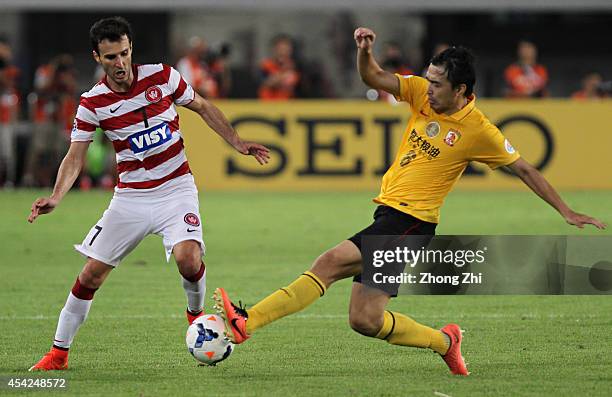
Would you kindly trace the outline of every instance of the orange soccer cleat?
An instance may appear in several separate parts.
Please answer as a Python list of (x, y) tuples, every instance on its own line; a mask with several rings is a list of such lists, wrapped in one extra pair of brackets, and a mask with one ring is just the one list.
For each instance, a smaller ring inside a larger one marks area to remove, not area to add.
[(217, 288), (214, 293), (213, 298), (215, 302), (215, 308), (220, 316), (224, 319), (226, 329), (225, 331), (226, 335), (233, 343), (238, 344), (243, 343), (251, 336), (247, 334), (246, 327), (246, 322), (248, 318), (248, 314), (244, 308), (233, 304), (230, 300), (226, 292), (223, 288)]
[(68, 369), (68, 350), (64, 350), (57, 348), (53, 346), (50, 351), (43, 356), (42, 359), (29, 369), (29, 371), (41, 371), (60, 370), (64, 370)]
[(448, 324), (440, 330), (450, 338), (450, 346), (446, 354), (441, 356), (448, 366), (452, 374), (465, 376), (469, 375), (464, 359), (461, 352), (462, 332), (460, 328), (457, 324)]

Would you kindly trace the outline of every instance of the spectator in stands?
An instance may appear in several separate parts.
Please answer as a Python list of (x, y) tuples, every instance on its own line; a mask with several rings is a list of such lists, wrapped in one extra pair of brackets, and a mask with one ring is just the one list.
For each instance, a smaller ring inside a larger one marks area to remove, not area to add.
[[(383, 44), (383, 52), (381, 58), (381, 66), (384, 70), (402, 75), (411, 75), (415, 73), (403, 56), (402, 50), (399, 44), (392, 41), (388, 41)], [(393, 103), (397, 102), (393, 96), (384, 90), (377, 90), (379, 100), (387, 101)]]
[(16, 163), (15, 130), (14, 125), (18, 118), (19, 104), (19, 95), (16, 82), (19, 75), (19, 70), (12, 63), (12, 50), (6, 38), (0, 36), (0, 181), (5, 186), (10, 187), (14, 186), (16, 179)]
[(219, 85), (206, 63), (206, 59), (208, 51), (208, 45), (205, 40), (196, 36), (189, 38), (187, 54), (178, 60), (176, 68), (183, 77), (187, 83), (191, 85), (198, 94), (205, 98), (219, 98)]
[(302, 62), (298, 62), (300, 73), (300, 80), (295, 92), (295, 97), (302, 98), (331, 98), (335, 97), (335, 93), (323, 66), (321, 62), (317, 60), (307, 60)]
[(285, 100), (295, 97), (295, 91), (297, 86), (300, 81), (300, 75), (294, 55), (294, 47), (292, 39), (288, 36), (283, 34), (275, 37), (272, 42), (272, 56), (263, 60), (260, 65), (261, 81), (258, 93), (259, 98), (263, 100)]
[(35, 73), (34, 92), (27, 96), (30, 110), (30, 119), (33, 124), (33, 128), (25, 166), (23, 183), (27, 186), (49, 186), (56, 169), (67, 148), (77, 105), (76, 90), (76, 72), (72, 56), (67, 54), (61, 54), (51, 60), (48, 64), (44, 64), (38, 67)]
[(543, 97), (548, 95), (546, 88), (548, 81), (548, 73), (546, 67), (537, 63), (537, 48), (534, 43), (527, 41), (519, 41), (517, 53), (518, 57), (517, 62), (510, 65), (506, 68), (504, 74), (507, 86), (506, 96), (510, 98), (536, 98)]
[(601, 75), (598, 73), (594, 72), (590, 73), (583, 77), (582, 82), (582, 86), (581, 90), (574, 92), (571, 97), (574, 99), (582, 100), (593, 99), (599, 99), (607, 97), (608, 92), (607, 91)]
[(409, 65), (402, 53), (402, 49), (398, 43), (390, 41), (383, 44), (383, 53), (381, 59), (381, 67), (385, 70), (395, 73), (403, 75), (410, 75), (414, 73), (412, 68)]
[(210, 74), (217, 84), (218, 90), (218, 98), (227, 98), (230, 92), (232, 82), (231, 77), (231, 73), (228, 60), (231, 52), (231, 45), (228, 43), (220, 43), (219, 45), (209, 49), (205, 61), (207, 67)]

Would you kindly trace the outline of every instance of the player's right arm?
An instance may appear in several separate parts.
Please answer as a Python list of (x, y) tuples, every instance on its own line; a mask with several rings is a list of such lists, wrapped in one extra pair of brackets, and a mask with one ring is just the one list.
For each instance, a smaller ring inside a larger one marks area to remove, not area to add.
[(372, 53), (372, 49), (376, 36), (374, 32), (368, 28), (360, 27), (355, 30), (354, 35), (358, 50), (357, 57), (357, 67), (362, 80), (364, 83), (373, 88), (383, 90), (397, 97), (400, 97), (400, 84), (398, 78), (393, 74), (382, 69), (375, 59)]
[(73, 141), (59, 168), (55, 185), (51, 197), (41, 197), (36, 199), (31, 208), (31, 213), (28, 218), (28, 222), (32, 223), (39, 215), (50, 213), (59, 203), (63, 197), (71, 188), (82, 169), (86, 156), (90, 141)]
[(573, 211), (562, 199), (558, 193), (535, 167), (520, 157), (519, 159), (506, 166), (515, 174), (535, 193), (561, 214), (568, 224), (576, 226), (582, 229), (587, 224), (591, 224), (600, 229), (606, 229), (607, 225), (603, 222), (590, 216)]

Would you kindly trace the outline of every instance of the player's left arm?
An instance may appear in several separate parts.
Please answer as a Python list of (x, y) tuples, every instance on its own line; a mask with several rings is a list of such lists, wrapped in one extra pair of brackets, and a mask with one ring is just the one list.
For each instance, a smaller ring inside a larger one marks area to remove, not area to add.
[(270, 157), (268, 148), (257, 143), (242, 140), (233, 128), (225, 116), (216, 106), (196, 93), (195, 94), (194, 100), (185, 106), (199, 115), (206, 123), (206, 124), (238, 151), (245, 155), (252, 155), (262, 165), (268, 163)]
[(606, 224), (590, 216), (574, 212), (562, 199), (553, 187), (548, 182), (540, 172), (526, 160), (520, 158), (506, 166), (513, 172), (533, 191), (540, 197), (558, 211), (564, 218), (568, 224), (577, 226), (579, 228), (583, 228), (585, 224), (591, 224), (600, 229), (606, 229)]

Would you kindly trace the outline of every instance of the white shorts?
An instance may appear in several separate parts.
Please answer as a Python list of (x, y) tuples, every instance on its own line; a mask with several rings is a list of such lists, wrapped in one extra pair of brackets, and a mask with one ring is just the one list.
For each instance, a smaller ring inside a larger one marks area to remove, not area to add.
[(138, 197), (114, 197), (102, 217), (92, 228), (80, 245), (75, 245), (75, 249), (84, 256), (90, 257), (112, 266), (117, 266), (148, 234), (155, 234), (162, 237), (167, 261), (169, 261), (174, 246), (180, 242), (188, 240), (194, 240), (200, 243), (202, 256), (205, 251), (205, 246), (202, 236), (202, 227), (197, 192), (182, 191), (177, 193), (169, 193), (165, 196), (148, 198)]

